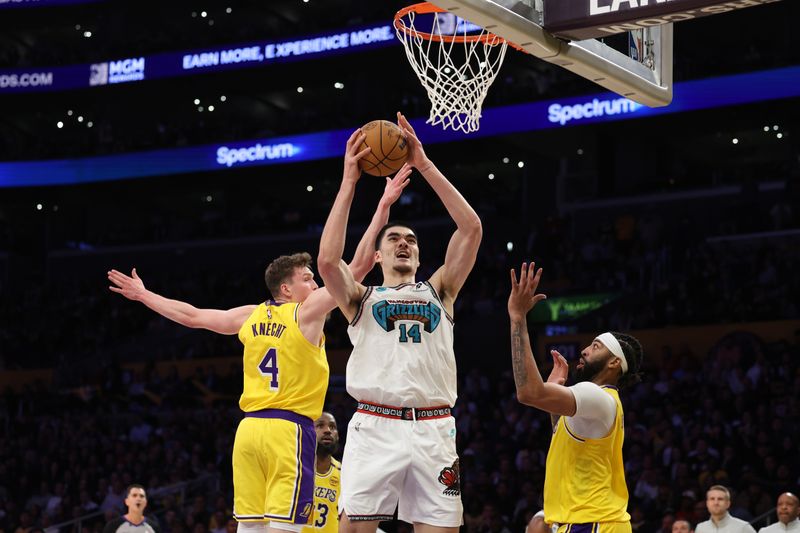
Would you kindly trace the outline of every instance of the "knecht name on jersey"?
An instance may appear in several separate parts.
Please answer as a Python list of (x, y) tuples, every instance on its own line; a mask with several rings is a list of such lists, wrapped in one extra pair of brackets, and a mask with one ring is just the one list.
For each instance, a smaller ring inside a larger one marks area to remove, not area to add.
[(270, 336), (280, 338), (286, 330), (286, 326), (282, 324), (274, 322), (260, 322), (251, 324), (252, 333), (254, 337), (259, 336)]

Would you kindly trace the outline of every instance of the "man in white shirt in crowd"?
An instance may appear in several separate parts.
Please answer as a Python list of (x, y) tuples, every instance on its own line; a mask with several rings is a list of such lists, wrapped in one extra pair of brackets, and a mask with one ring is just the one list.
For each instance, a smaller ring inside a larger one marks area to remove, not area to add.
[(778, 497), (776, 510), (778, 519), (776, 523), (760, 529), (758, 533), (800, 533), (800, 498), (796, 495), (790, 492), (785, 492)]
[(731, 504), (730, 491), (725, 487), (721, 485), (713, 485), (707, 492), (706, 505), (710, 516), (709, 520), (699, 523), (696, 528), (695, 533), (755, 533), (755, 529), (746, 521), (731, 516), (728, 510)]

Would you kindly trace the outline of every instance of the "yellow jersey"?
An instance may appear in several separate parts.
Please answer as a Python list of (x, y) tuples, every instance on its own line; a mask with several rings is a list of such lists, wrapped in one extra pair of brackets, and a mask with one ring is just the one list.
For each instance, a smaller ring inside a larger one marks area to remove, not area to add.
[(244, 382), (239, 404), (242, 411), (251, 412), (266, 409), (282, 409), (302, 415), (314, 420), (321, 415), (329, 379), (329, 368), (326, 356), (324, 334), (318, 346), (307, 340), (300, 331), (297, 320), (300, 304), (268, 301), (257, 307), (240, 329), (239, 338), (244, 346), (243, 364), (244, 368)]
[(332, 457), (330, 467), (327, 473), (321, 474), (315, 471), (314, 510), (314, 524), (303, 528), (302, 533), (338, 533), (339, 526), (338, 515), (338, 497), (340, 489), (341, 463)]
[(624, 436), (624, 416), (621, 402), (616, 387), (604, 386), (603, 390), (614, 398), (616, 405), (616, 415), (614, 424), (608, 435), (599, 439), (585, 439), (571, 431), (566, 417), (560, 417), (555, 427), (547, 458), (544, 491), (544, 503), (545, 519), (548, 523), (571, 524), (582, 524), (598, 522), (625, 522), (631, 519), (627, 512), (628, 492), (625, 479), (622, 452)]

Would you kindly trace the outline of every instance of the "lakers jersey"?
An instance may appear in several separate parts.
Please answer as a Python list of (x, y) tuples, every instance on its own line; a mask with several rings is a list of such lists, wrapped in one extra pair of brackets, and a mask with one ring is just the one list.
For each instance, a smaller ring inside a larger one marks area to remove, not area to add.
[(279, 409), (291, 411), (314, 420), (321, 415), (329, 378), (329, 370), (323, 337), (318, 346), (308, 341), (300, 331), (297, 320), (300, 304), (268, 301), (257, 307), (239, 330), (239, 339), (244, 345), (244, 378), (243, 391), (239, 403), (241, 410), (250, 412), (266, 409)]
[(454, 406), (456, 399), (456, 365), (453, 347), (453, 323), (432, 285), (428, 282), (402, 284), (395, 287), (368, 287), (348, 331), (354, 348), (347, 364), (347, 391), (354, 399), (391, 406), (407, 407)]
[(315, 476), (314, 505), (314, 517), (313, 526), (303, 527), (303, 533), (338, 533), (338, 499), (341, 483), (341, 463), (335, 459), (331, 459), (331, 465), (327, 473), (321, 474), (317, 472)]
[(574, 433), (570, 427), (571, 417), (560, 417), (555, 427), (547, 458), (544, 492), (544, 503), (545, 519), (548, 523), (571, 524), (581, 524), (597, 522), (625, 522), (631, 519), (627, 512), (628, 492), (624, 474), (622, 451), (624, 436), (624, 422), (622, 406), (616, 387), (606, 386), (602, 389), (614, 398), (616, 405), (616, 415), (614, 425), (608, 435), (599, 439), (586, 439)]

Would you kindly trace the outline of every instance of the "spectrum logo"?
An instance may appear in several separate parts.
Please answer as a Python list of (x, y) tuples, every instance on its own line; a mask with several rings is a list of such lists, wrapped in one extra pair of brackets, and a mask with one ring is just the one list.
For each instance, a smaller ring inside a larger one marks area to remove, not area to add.
[(219, 147), (216, 152), (217, 156), (216, 160), (219, 165), (223, 165), (229, 168), (237, 164), (260, 161), (271, 160), (290, 159), (301, 152), (301, 148), (290, 143), (283, 143), (271, 145), (263, 145), (259, 143), (253, 146), (244, 148), (230, 148), (226, 146)]
[(553, 104), (548, 107), (548, 121), (552, 123), (557, 123), (563, 126), (568, 122), (590, 118), (634, 113), (642, 107), (642, 105), (625, 98), (620, 98), (612, 100), (602, 100), (595, 97), (592, 101), (581, 104), (563, 106), (557, 103)]

